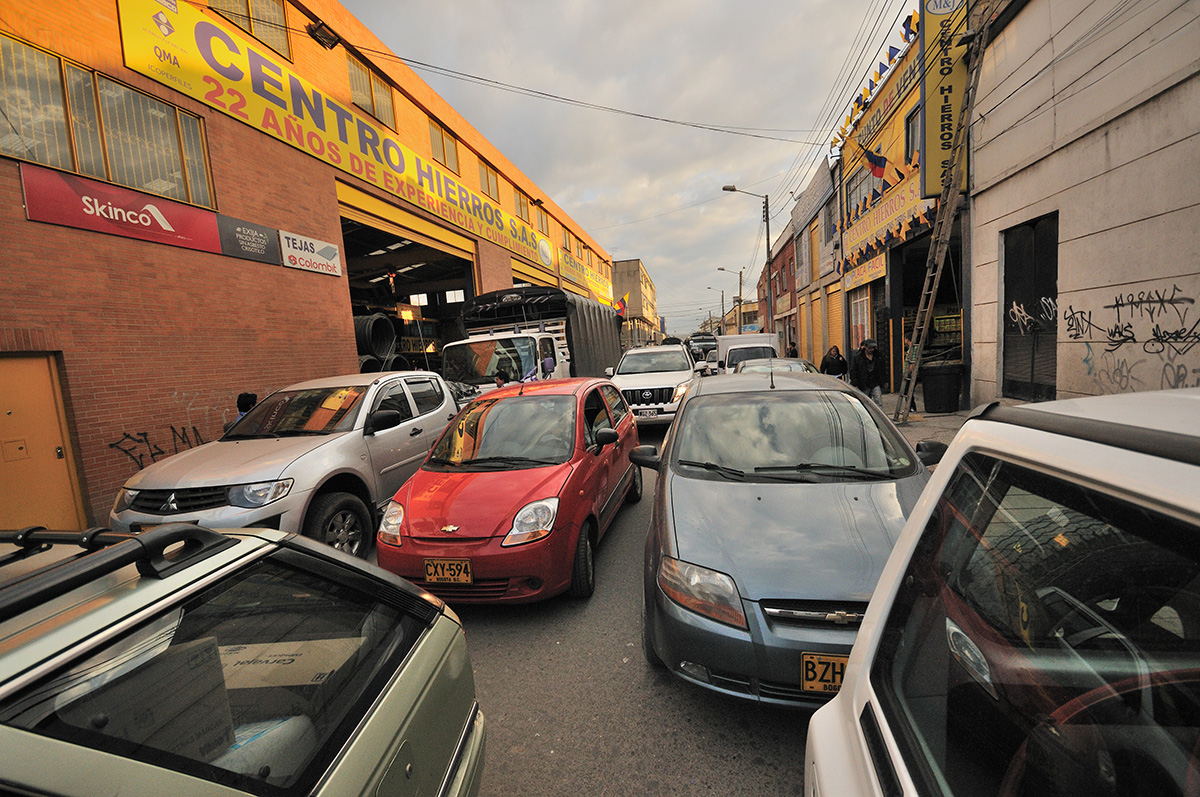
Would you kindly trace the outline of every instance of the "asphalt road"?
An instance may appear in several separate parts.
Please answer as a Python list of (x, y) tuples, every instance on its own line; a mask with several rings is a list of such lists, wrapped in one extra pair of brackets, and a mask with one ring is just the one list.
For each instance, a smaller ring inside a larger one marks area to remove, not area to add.
[[(641, 567), (655, 473), (645, 470), (644, 500), (624, 507), (602, 541), (596, 555), (597, 589), (586, 602), (563, 597), (526, 606), (456, 608), (465, 626), (475, 674), (478, 698), (489, 725), (482, 793), (486, 797), (582, 795), (801, 795), (807, 714), (735, 700), (692, 687), (668, 674), (652, 670), (643, 657), (640, 641)], [(643, 443), (661, 443), (661, 435), (643, 434)]]

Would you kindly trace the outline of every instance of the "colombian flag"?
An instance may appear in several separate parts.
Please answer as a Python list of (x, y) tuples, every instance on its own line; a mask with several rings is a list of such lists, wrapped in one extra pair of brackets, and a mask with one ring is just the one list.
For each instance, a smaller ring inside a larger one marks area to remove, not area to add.
[(628, 292), (617, 302), (615, 307), (618, 317), (624, 317), (627, 304), (627, 300), (629, 295)]
[(882, 154), (875, 153), (864, 148), (864, 152), (871, 174), (876, 177), (884, 177), (887, 160)]

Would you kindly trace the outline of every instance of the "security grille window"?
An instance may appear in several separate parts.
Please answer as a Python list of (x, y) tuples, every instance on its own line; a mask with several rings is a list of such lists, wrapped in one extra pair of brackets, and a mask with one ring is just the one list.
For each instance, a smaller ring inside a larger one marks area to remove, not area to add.
[(1057, 330), (1057, 285), (1058, 215), (1052, 214), (1003, 231), (1004, 296), (1003, 357), (1003, 396), (1031, 401), (1053, 400), (1056, 396), (1058, 339)]
[(530, 203), (529, 199), (524, 193), (519, 190), (514, 189), (516, 215), (526, 222), (530, 222)]
[(291, 58), (283, 0), (211, 0), (208, 5), (229, 20), (287, 58)]
[(429, 124), (430, 130), (432, 153), (434, 160), (447, 167), (457, 174), (458, 170), (458, 162), (455, 138), (439, 124), (431, 119)]
[(905, 163), (911, 163), (913, 155), (917, 151), (922, 135), (922, 122), (923, 116), (921, 107), (917, 106), (906, 118), (905, 123)]
[(349, 54), (347, 57), (353, 104), (366, 111), (389, 127), (395, 128), (395, 120), (390, 87), (383, 79)]
[(824, 234), (824, 242), (827, 243), (834, 238), (835, 230), (834, 224), (835, 214), (835, 202), (831, 198), (824, 206), (822, 211)]
[(498, 201), (500, 196), (499, 185), (499, 178), (497, 172), (489, 165), (480, 159), (479, 166), (479, 172), (480, 184), (482, 192), (493, 199)]
[(0, 112), (4, 120), (0, 128), (0, 154), (116, 183), (130, 188), (197, 205), (212, 207), (213, 202), (200, 121), (197, 117), (126, 86), (6, 36), (0, 35)]
[(537, 210), (537, 224), (540, 232), (545, 235), (549, 235), (550, 230), (549, 219), (548, 215), (539, 207)]

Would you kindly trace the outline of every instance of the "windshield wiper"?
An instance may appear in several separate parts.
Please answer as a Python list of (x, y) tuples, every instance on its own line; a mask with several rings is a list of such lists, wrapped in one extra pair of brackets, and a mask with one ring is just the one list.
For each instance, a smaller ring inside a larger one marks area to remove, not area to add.
[(462, 465), (462, 463), (448, 459), (437, 457), (431, 457), (427, 460), (427, 464), (441, 465), (457, 467)]
[(557, 460), (532, 458), (514, 455), (507, 456), (494, 456), (477, 458), (463, 461), (461, 465), (491, 464), (502, 465), (519, 464), (559, 464)]
[(887, 479), (893, 477), (890, 472), (858, 468), (853, 466), (815, 462), (799, 463), (792, 465), (755, 467), (754, 473), (788, 472), (801, 473), (814, 473), (820, 471), (831, 471), (838, 474), (853, 475), (869, 479)]
[(732, 480), (743, 480), (745, 475), (744, 471), (720, 465), (713, 462), (704, 462), (682, 459), (677, 461), (679, 465), (701, 468), (707, 470), (716, 472)]
[(238, 439), (262, 439), (277, 438), (281, 435), (273, 432), (257, 432), (251, 433), (247, 432), (245, 433), (228, 433), (221, 438), (225, 440)]

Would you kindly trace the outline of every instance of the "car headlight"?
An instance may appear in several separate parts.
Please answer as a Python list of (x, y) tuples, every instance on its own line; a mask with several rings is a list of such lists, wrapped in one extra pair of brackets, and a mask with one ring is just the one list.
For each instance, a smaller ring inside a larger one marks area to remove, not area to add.
[(229, 502), (232, 506), (247, 508), (255, 508), (263, 506), (280, 499), (288, 494), (293, 484), (293, 479), (285, 479), (276, 481), (262, 482), (243, 485), (237, 485), (230, 487), (228, 492)]
[(680, 384), (676, 386), (671, 403), (676, 403), (684, 396), (690, 384), (690, 380), (689, 382), (680, 383)]
[(122, 487), (119, 491), (116, 497), (113, 508), (114, 513), (120, 512), (129, 508), (139, 494), (139, 490), (132, 490)]
[(521, 508), (516, 514), (512, 528), (500, 545), (505, 547), (526, 544), (544, 538), (552, 532), (560, 500), (556, 497), (546, 499), (532, 502)]
[(669, 598), (689, 610), (737, 628), (748, 629), (739, 594), (733, 579), (725, 574), (665, 556), (660, 563), (657, 579), (658, 585)]
[(394, 546), (400, 547), (402, 543), (400, 532), (403, 524), (405, 513), (404, 506), (392, 499), (388, 504), (381, 521), (377, 536), (378, 541)]

